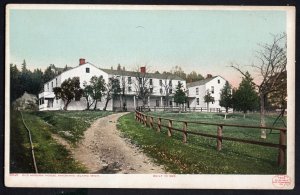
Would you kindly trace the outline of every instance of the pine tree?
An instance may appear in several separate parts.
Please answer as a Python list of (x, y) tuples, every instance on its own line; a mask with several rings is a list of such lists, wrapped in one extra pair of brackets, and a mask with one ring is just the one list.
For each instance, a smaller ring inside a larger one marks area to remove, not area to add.
[(236, 92), (235, 91), (234, 97), (236, 108), (239, 111), (243, 111), (244, 115), (244, 119), (247, 112), (248, 111), (252, 111), (259, 108), (259, 97), (255, 89), (255, 87), (253, 83), (253, 79), (249, 73), (250, 72), (246, 72), (244, 77), (239, 85), (239, 87)]
[(226, 111), (224, 119), (225, 117), (225, 120), (228, 112), (228, 110), (231, 106), (232, 108), (232, 100), (231, 87), (228, 81), (226, 81), (226, 82), (222, 90), (221, 89), (220, 98), (220, 103), (219, 101), (220, 106), (225, 107)]
[[(184, 105), (182, 104), (186, 103), (187, 99), (187, 97), (184, 91), (183, 90), (183, 85), (180, 81), (176, 87), (176, 90), (174, 96), (174, 102), (179, 103), (177, 104)], [(181, 107), (179, 107), (179, 112), (181, 112)]]
[(22, 73), (26, 73), (27, 71), (27, 67), (25, 59), (23, 61), (21, 71), (22, 69)]

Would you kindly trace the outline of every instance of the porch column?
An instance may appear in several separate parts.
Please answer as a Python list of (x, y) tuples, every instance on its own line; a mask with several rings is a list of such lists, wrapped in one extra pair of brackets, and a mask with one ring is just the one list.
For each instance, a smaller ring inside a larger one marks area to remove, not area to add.
[(148, 107), (150, 107), (150, 96), (148, 96)]
[(163, 107), (163, 97), (161, 97), (161, 101), (159, 102), (161, 102), (160, 106)]
[(136, 99), (134, 95), (133, 98), (134, 103), (133, 101), (134, 105), (134, 109), (136, 109)]

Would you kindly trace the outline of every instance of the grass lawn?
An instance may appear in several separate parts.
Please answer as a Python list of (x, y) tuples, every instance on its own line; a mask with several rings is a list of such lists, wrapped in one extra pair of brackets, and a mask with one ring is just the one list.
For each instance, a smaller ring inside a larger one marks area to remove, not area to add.
[[(165, 128), (159, 133), (149, 127), (145, 127), (134, 119), (134, 112), (120, 118), (118, 126), (124, 136), (130, 138), (132, 142), (141, 148), (158, 163), (164, 165), (167, 171), (174, 173), (181, 173), (188, 174), (192, 173), (205, 174), (280, 174), (286, 172), (286, 167), (277, 167), (277, 160), (278, 150), (279, 149), (223, 140), (222, 149), (219, 153), (216, 149), (216, 139), (193, 135), (189, 134), (187, 140), (189, 141), (185, 144), (182, 143), (182, 133), (174, 131), (172, 137), (167, 137), (167, 129)], [(184, 113), (180, 114), (161, 112), (149, 112), (150, 115), (181, 120), (196, 121), (218, 123), (222, 123), (250, 125), (259, 125), (259, 114), (248, 114), (244, 120), (242, 115), (236, 114), (229, 115), (227, 120), (224, 120), (224, 116), (220, 114), (210, 113)], [(224, 127), (223, 135), (227, 136), (261, 141), (259, 129), (251, 129), (228, 127)], [(191, 131), (210, 133), (216, 135), (217, 130), (216, 126), (201, 125), (194, 125), (190, 124), (187, 129)], [(278, 143), (279, 135), (277, 131), (273, 130), (272, 134), (268, 134), (266, 142)], [(267, 124), (271, 125), (277, 116), (267, 117)], [(182, 128), (183, 124), (174, 122), (173, 127)], [(163, 124), (167, 125), (167, 121), (162, 120)]]
[[(98, 118), (111, 114), (111, 112), (95, 111), (68, 111), (64, 112), (58, 111), (51, 111), (47, 112), (23, 112), (23, 116), (26, 124), (31, 131), (33, 144), (34, 144), (35, 154), (38, 170), (41, 173), (84, 173), (88, 171), (80, 164), (73, 159), (68, 151), (61, 145), (55, 142), (51, 137), (51, 133), (57, 133), (62, 136), (75, 145), (77, 141), (81, 139), (85, 130), (89, 127), (92, 122)], [(10, 173), (34, 173), (34, 168), (32, 160), (30, 144), (27, 131), (23, 125), (20, 113), (12, 111), (10, 122), (11, 126), (10, 155)]]

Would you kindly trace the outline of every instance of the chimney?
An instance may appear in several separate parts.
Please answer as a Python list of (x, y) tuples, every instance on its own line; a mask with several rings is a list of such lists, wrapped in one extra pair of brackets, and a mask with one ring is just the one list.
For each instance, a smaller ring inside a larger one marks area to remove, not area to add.
[(140, 67), (140, 72), (144, 74), (146, 73), (146, 67)]
[(212, 75), (211, 74), (207, 74), (207, 77), (205, 78), (212, 78)]
[(84, 58), (80, 58), (79, 61), (79, 65), (81, 65), (85, 64), (85, 59)]

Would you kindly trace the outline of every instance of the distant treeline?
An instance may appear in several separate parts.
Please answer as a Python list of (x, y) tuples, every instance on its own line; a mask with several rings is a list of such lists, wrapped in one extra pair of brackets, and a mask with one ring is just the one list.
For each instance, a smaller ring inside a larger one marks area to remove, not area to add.
[(49, 81), (62, 72), (69, 69), (69, 67), (65, 66), (65, 68), (57, 68), (54, 64), (50, 64), (43, 72), (41, 69), (35, 69), (32, 71), (27, 68), (27, 65), (25, 59), (21, 65), (21, 69), (19, 70), (16, 64), (10, 64), (10, 101), (12, 102), (24, 94), (25, 91), (31, 94), (38, 96), (38, 95), (42, 90), (43, 92), (43, 85), (44, 83)]

